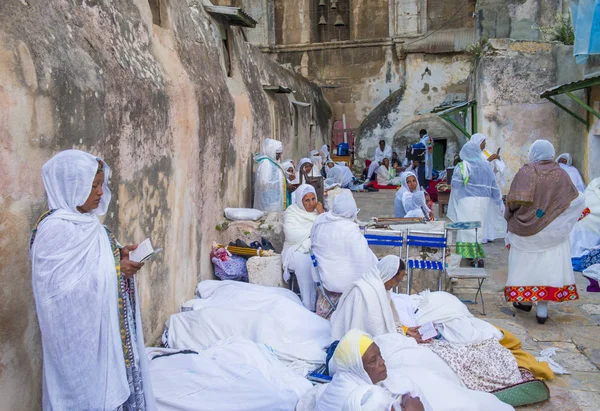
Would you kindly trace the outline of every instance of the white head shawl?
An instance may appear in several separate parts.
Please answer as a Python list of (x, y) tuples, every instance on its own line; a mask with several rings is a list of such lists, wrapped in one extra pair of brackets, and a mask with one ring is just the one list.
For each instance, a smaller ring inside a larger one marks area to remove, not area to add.
[(295, 204), (302, 210), (307, 211), (304, 206), (303, 201), (304, 196), (307, 194), (312, 193), (316, 196), (316, 192), (313, 186), (306, 184), (302, 184), (296, 189), (294, 199)]
[(49, 209), (59, 209), (76, 214), (80, 214), (76, 207), (83, 205), (91, 193), (93, 182), (99, 168), (98, 160), (103, 162), (104, 181), (102, 188), (103, 193), (99, 206), (90, 213), (102, 216), (106, 213), (111, 200), (111, 192), (107, 185), (110, 175), (110, 168), (103, 160), (88, 153), (78, 150), (65, 150), (57, 154), (42, 166), (43, 181), (48, 198)]
[(269, 156), (272, 160), (276, 160), (276, 157), (277, 153), (282, 153), (283, 149), (282, 142), (274, 139), (266, 138), (263, 143), (263, 154)]
[(313, 165), (312, 161), (308, 158), (302, 158), (299, 163), (297, 170), (298, 174), (300, 174), (304, 165), (306, 164), (310, 164)]
[(284, 171), (289, 180), (290, 174), (288, 170), (290, 168), (294, 168), (293, 162), (290, 160), (285, 160), (285, 161), (281, 163), (281, 167)]
[(570, 153), (563, 153), (557, 157), (555, 161), (557, 162), (562, 158), (564, 158), (566, 160), (566, 164), (567, 166), (571, 166), (572, 164), (572, 155), (571, 157)]
[(400, 257), (393, 255), (387, 255), (380, 260), (377, 265), (381, 278), (384, 283), (388, 281), (393, 278), (397, 274), (400, 267)]
[(471, 173), (473, 168), (473, 164), (478, 163), (482, 163), (485, 161), (482, 156), (482, 150), (479, 145), (474, 141), (468, 141), (462, 148), (459, 155), (464, 164), (463, 175), (463, 179), (468, 179)]
[(333, 207), (331, 212), (334, 216), (352, 219), (356, 218), (358, 211), (356, 203), (353, 197), (352, 193), (346, 191), (342, 193), (335, 198), (333, 203)]
[(335, 369), (336, 373), (350, 373), (355, 381), (364, 384), (374, 385), (370, 377), (364, 368), (362, 357), (360, 353), (360, 339), (364, 336), (372, 340), (371, 336), (357, 329), (350, 329), (340, 341), (334, 352), (333, 359), (335, 363)]
[(327, 178), (330, 179), (334, 179), (337, 183), (341, 185), (343, 181), (344, 175), (344, 170), (339, 167), (337, 165), (327, 170)]
[(545, 140), (536, 140), (529, 149), (528, 158), (528, 162), (533, 163), (543, 161), (548, 161), (553, 159), (555, 155), (555, 150), (553, 146), (549, 141)]
[(321, 148), (321, 151), (325, 159), (327, 159), (329, 156), (330, 155), (328, 147), (325, 143)]
[(487, 136), (484, 135), (480, 133), (476, 133), (471, 136), (470, 141), (476, 143), (479, 147), (483, 141), (487, 140)]
[(310, 158), (313, 165), (313, 170), (312, 168), (311, 174), (313, 177), (317, 176), (321, 176), (321, 170), (323, 167), (323, 160), (318, 150), (313, 150), (310, 154)]
[[(404, 205), (405, 196), (413, 194), (413, 201), (416, 206), (425, 206), (425, 210), (429, 210), (426, 204), (424, 192), (420, 191), (420, 185), (417, 177), (415, 173), (411, 171), (405, 171), (400, 176), (402, 183), (401, 188), (396, 193), (394, 203), (394, 216), (400, 218), (404, 218), (408, 212)], [(411, 176), (416, 179), (417, 185), (414, 191), (412, 192), (408, 189), (407, 180)]]

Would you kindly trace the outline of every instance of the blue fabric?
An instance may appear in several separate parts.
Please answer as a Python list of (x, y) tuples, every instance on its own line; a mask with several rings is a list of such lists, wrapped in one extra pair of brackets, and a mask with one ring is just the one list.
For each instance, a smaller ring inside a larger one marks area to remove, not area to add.
[(588, 254), (581, 257), (576, 258), (572, 258), (573, 270), (581, 272), (583, 271), (592, 265), (596, 264), (600, 264), (600, 249), (594, 249)]
[(329, 376), (329, 365), (330, 361), (333, 356), (336, 349), (339, 343), (339, 340), (336, 340), (328, 347), (327, 352), (326, 361), (326, 365), (325, 374)]
[(440, 271), (444, 269), (443, 265), (441, 261), (421, 260), (408, 260), (408, 266), (409, 268), (430, 270), (440, 270)]
[(571, 10), (575, 35), (574, 51), (574, 55), (578, 64), (585, 64), (590, 54), (600, 54), (600, 0), (571, 0)]

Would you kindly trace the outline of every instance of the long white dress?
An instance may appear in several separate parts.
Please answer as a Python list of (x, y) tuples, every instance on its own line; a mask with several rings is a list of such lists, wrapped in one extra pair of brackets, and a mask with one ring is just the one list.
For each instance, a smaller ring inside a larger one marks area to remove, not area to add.
[[(460, 155), (463, 160), (455, 170), (451, 183), (452, 189), (449, 202), (448, 216), (453, 222), (466, 221), (480, 221), (483, 227), (477, 231), (477, 243), (482, 244), (498, 238), (503, 238), (506, 234), (506, 222), (503, 217), (504, 207), (500, 190), (495, 177), (487, 161), (481, 157), (481, 148), (474, 142), (468, 142), (461, 150)], [(474, 245), (476, 239), (474, 230), (460, 230), (457, 235), (457, 245), (458, 253), (468, 258), (482, 257), (482, 250)]]
[(508, 277), (505, 289), (505, 296), (510, 301), (525, 302), (534, 301), (554, 301), (558, 302), (572, 300), (578, 297), (571, 259), (570, 240), (569, 234), (577, 221), (584, 207), (584, 199), (581, 193), (576, 199), (572, 201), (568, 209), (537, 234), (525, 237), (508, 232), (506, 242), (510, 245)]
[(295, 202), (284, 213), (284, 228), (285, 240), (282, 252), (282, 259), (284, 271), (284, 281), (289, 282), (290, 276), (290, 271), (294, 271), (295, 275), (297, 279), (303, 304), (309, 310), (314, 311), (316, 302), (316, 286), (312, 271), (312, 261), (310, 255), (311, 242), (310, 235), (313, 224), (318, 215), (316, 211), (310, 213), (305, 210), (302, 201), (303, 197), (310, 192), (316, 196), (314, 188), (306, 184), (301, 184), (296, 191)]

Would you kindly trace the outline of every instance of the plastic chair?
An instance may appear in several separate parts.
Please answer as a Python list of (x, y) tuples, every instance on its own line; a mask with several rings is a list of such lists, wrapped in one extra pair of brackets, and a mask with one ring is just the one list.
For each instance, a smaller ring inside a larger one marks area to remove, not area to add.
[[(439, 271), (438, 280), (438, 291), (442, 291), (443, 277), (445, 270), (445, 257), (447, 245), (447, 232), (423, 232), (425, 231), (408, 230), (406, 238), (407, 284), (407, 294), (410, 295), (412, 283), (412, 269), (432, 270)], [(431, 260), (409, 259), (409, 251), (411, 246), (435, 248), (442, 250), (442, 261)]]
[[(474, 301), (468, 300), (460, 300), (467, 303), (477, 304), (477, 299), (481, 294), (482, 314), (486, 315), (484, 298), (482, 291), (482, 286), (484, 282), (488, 277), (488, 274), (484, 268), (457, 267), (447, 269), (447, 276), (449, 281), (453, 278), (460, 279), (477, 279), (477, 287), (460, 287), (463, 288), (467, 288), (476, 289), (476, 293)], [(447, 223), (445, 226), (446, 230), (454, 230), (454, 231), (475, 229), (475, 244), (476, 250), (479, 250), (479, 244), (477, 238), (478, 230), (482, 226), (480, 221), (469, 221), (467, 222), (459, 222)], [(445, 287), (448, 288), (448, 282)]]
[(326, 320), (333, 312), (337, 308), (337, 304), (333, 302), (329, 294), (329, 291), (325, 289), (322, 282), (319, 269), (317, 259), (311, 251), (311, 258), (313, 266), (313, 271), (315, 276), (318, 280), (316, 283), (318, 290), (320, 290), (322, 294), (331, 307), (325, 316)]

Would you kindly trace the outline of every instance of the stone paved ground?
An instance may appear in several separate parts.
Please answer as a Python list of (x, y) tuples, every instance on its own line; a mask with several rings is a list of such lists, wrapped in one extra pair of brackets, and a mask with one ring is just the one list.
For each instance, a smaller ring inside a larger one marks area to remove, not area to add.
[[(521, 339), (524, 349), (536, 355), (544, 348), (555, 347), (559, 348), (554, 360), (567, 369), (571, 374), (557, 376), (554, 381), (548, 382), (551, 392), (551, 399), (545, 403), (530, 407), (524, 407), (519, 410), (560, 411), (600, 411), (600, 293), (587, 293), (585, 289), (587, 282), (580, 273), (576, 273), (577, 284), (581, 299), (576, 301), (549, 305), (549, 319), (543, 326), (537, 323), (534, 312), (528, 313), (518, 312), (503, 300), (503, 289), (507, 276), (507, 264), (508, 252), (500, 240), (484, 246), (487, 256), (485, 262), (490, 278), (484, 283), (484, 293), (487, 315), (482, 317), (479, 305), (469, 305), (470, 310), (477, 316), (512, 332)], [(359, 218), (364, 221), (375, 216), (393, 216), (394, 191), (382, 190), (376, 193), (354, 193), (360, 211)], [(456, 293), (460, 298), (473, 298), (473, 293), (461, 294), (458, 287), (465, 284), (457, 284)]]

